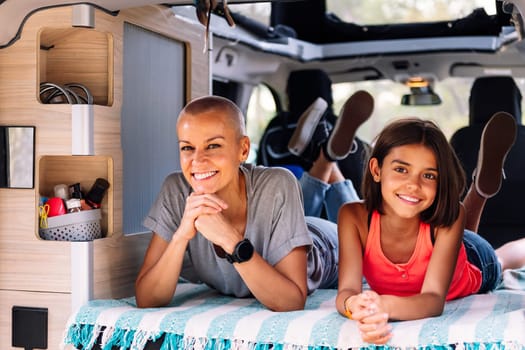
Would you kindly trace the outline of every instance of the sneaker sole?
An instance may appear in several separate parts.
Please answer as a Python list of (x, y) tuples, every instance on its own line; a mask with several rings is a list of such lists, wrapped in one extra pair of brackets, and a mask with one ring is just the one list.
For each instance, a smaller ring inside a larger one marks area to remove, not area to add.
[(329, 157), (335, 160), (345, 159), (351, 151), (356, 131), (372, 114), (374, 106), (374, 99), (368, 92), (361, 90), (356, 92), (345, 102), (337, 119), (336, 124), (328, 140), (326, 152), (327, 151)]
[(321, 118), (324, 114), (328, 106), (327, 102), (319, 96), (307, 109), (300, 117), (298, 121), (297, 126), (289, 141), (288, 146), (289, 151), (296, 156), (300, 156), (310, 142), (314, 132)]
[[(506, 157), (515, 142), (517, 128), (515, 118), (511, 115), (505, 112), (498, 112), (493, 115), (484, 128), (482, 133), (478, 158), (478, 163), (476, 168), (475, 187), (478, 193), (485, 198), (489, 198), (497, 194), (501, 187), (503, 172), (503, 168)], [(488, 153), (483, 151), (488, 149)]]

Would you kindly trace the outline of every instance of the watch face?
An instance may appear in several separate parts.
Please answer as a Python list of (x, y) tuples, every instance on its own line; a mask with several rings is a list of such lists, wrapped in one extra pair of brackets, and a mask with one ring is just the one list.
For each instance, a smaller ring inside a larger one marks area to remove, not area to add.
[(235, 252), (239, 261), (242, 262), (249, 260), (252, 257), (254, 250), (253, 246), (249, 240), (245, 239), (238, 245), (236, 250)]

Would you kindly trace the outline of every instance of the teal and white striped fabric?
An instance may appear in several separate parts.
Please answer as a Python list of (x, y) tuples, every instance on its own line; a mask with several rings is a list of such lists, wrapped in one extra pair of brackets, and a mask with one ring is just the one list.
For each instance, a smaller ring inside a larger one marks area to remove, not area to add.
[[(89, 349), (97, 342), (105, 349), (143, 349), (148, 341), (158, 340), (163, 342), (163, 349), (236, 350), (298, 350), (371, 349), (375, 347), (362, 342), (355, 323), (338, 314), (334, 306), (336, 290), (319, 290), (309, 296), (305, 310), (290, 312), (271, 312), (252, 298), (238, 299), (220, 295), (203, 285), (180, 284), (170, 307), (143, 309), (135, 308), (134, 298), (118, 300), (94, 300), (83, 306), (70, 318), (65, 333), (64, 344), (73, 344), (76, 348)], [(479, 349), (502, 349), (525, 350), (525, 269), (506, 272), (504, 283), (494, 293), (471, 296), (447, 303), (443, 316), (413, 321), (397, 322), (392, 323), (394, 337), (381, 350), (408, 349), (412, 350)]]

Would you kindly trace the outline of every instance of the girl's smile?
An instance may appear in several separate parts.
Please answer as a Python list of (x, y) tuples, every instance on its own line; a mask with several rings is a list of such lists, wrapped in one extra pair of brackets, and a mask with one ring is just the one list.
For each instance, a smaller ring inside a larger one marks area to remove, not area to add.
[(420, 199), (414, 197), (403, 195), (398, 195), (400, 199), (404, 200), (410, 203), (419, 203), (420, 201)]

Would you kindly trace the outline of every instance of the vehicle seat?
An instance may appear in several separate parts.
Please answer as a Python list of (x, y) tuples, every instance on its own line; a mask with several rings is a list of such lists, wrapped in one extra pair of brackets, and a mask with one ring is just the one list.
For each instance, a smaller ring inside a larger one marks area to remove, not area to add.
[[(312, 165), (289, 152), (287, 145), (297, 125), (297, 121), (303, 112), (320, 96), (328, 103), (327, 120), (335, 126), (336, 117), (332, 109), (333, 100), (331, 89), (332, 82), (324, 71), (318, 69), (297, 70), (290, 73), (287, 84), (288, 110), (277, 114), (269, 123), (266, 128), (259, 144), (257, 159), (257, 164), (268, 166), (280, 166), (290, 168), (299, 179), (303, 171), (308, 171)], [(338, 161), (339, 168), (344, 176), (352, 181), (359, 195), (365, 163), (367, 159), (370, 147), (367, 143), (356, 137), (357, 151), (342, 160)]]
[(478, 232), (496, 248), (509, 241), (521, 237), (525, 237), (525, 214), (522, 201), (525, 196), (525, 127), (522, 123), (521, 102), (522, 96), (519, 88), (511, 76), (480, 77), (473, 83), (469, 100), (469, 126), (462, 128), (455, 132), (451, 138), (450, 142), (462, 164), (467, 176), (467, 189), (472, 181), (472, 174), (476, 165), (481, 135), (485, 125), (494, 113), (501, 111), (507, 112), (515, 116), (518, 125), (516, 142), (507, 157), (504, 167), (505, 178), (498, 194), (488, 200), (481, 218)]

